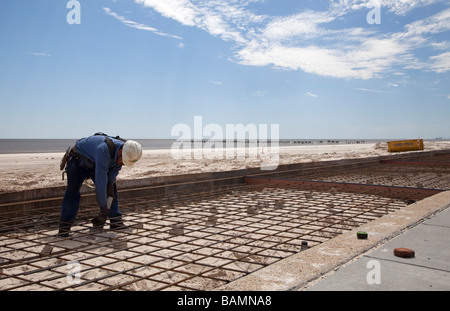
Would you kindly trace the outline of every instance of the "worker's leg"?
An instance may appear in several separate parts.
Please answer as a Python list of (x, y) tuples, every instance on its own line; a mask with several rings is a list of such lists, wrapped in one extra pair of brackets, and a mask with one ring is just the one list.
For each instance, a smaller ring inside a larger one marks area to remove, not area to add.
[[(107, 213), (105, 216), (106, 210), (105, 212), (106, 206), (104, 209), (100, 208), (99, 211), (98, 215), (91, 219), (91, 223), (92, 223), (94, 228), (97, 229), (102, 229), (105, 223), (107, 218)], [(96, 182), (95, 179), (95, 169), (93, 169), (88, 171), (87, 178), (91, 178), (95, 185)]]
[(79, 207), (80, 200), (81, 196), (80, 193), (80, 189), (83, 183), (86, 178), (86, 170), (80, 166), (77, 160), (73, 157), (68, 160), (67, 166), (67, 187), (65, 192), (61, 209), (60, 228), (60, 235), (64, 236), (64, 234), (67, 235), (76, 217)]
[(109, 187), (112, 189), (112, 194), (114, 199), (110, 208), (109, 216), (110, 222), (110, 223), (114, 223), (121, 222), (122, 220), (122, 214), (119, 209), (118, 198), (117, 188), (115, 183)]
[(110, 229), (115, 230), (131, 230), (128, 226), (123, 223), (122, 214), (119, 209), (119, 203), (116, 184), (114, 182), (113, 188), (114, 200), (111, 206), (109, 215), (110, 223)]

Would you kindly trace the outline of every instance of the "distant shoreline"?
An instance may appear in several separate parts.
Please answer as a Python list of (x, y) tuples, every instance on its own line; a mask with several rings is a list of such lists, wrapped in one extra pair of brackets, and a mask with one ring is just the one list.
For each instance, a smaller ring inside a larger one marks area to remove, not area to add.
[[(69, 147), (74, 145), (77, 139), (0, 139), (0, 154), (12, 154), (35, 153), (54, 153), (63, 152)], [(279, 146), (293, 146), (334, 145), (357, 144), (367, 144), (381, 142), (385, 142), (400, 139), (339, 139), (327, 138), (325, 139), (278, 139)], [(189, 144), (189, 140), (165, 139), (134, 139), (140, 142), (144, 150), (170, 150), (174, 142), (183, 142), (183, 144)], [(198, 147), (207, 142), (216, 144), (216, 146), (225, 147), (230, 144), (233, 144), (233, 140), (210, 140), (206, 138), (199, 140), (191, 140), (192, 148)], [(263, 143), (263, 141), (245, 140), (245, 146), (253, 145)], [(426, 139), (426, 141), (447, 141), (443, 139)], [(234, 140), (234, 145), (242, 144), (242, 141)], [(270, 145), (270, 141), (266, 143)]]

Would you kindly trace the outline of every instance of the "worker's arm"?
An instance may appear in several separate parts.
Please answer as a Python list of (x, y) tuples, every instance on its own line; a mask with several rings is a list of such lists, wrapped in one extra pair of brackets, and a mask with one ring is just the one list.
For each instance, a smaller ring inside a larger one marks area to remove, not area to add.
[(122, 167), (115, 165), (109, 169), (108, 176), (108, 182), (110, 185), (114, 185), (116, 183), (116, 179)]

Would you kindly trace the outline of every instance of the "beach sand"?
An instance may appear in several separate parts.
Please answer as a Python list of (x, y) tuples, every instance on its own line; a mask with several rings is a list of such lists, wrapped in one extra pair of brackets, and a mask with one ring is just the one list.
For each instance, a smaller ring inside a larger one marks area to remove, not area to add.
[[(194, 159), (193, 153), (190, 159), (174, 159), (170, 150), (144, 150), (142, 158), (134, 167), (123, 167), (117, 180), (141, 179), (148, 177), (177, 175), (182, 174), (225, 171), (235, 170), (261, 166), (263, 162), (260, 156), (247, 156), (243, 158), (236, 155), (241, 151), (235, 148), (236, 156), (227, 159), (224, 153), (221, 158), (211, 159), (204, 155), (199, 159)], [(59, 167), (63, 153), (34, 153), (30, 154), (0, 154), (0, 193), (67, 185), (62, 179)], [(327, 145), (295, 146), (280, 146), (277, 161), (279, 165), (310, 162), (372, 157), (392, 154), (387, 151), (387, 143), (369, 144)], [(425, 142), (425, 151), (446, 149), (450, 149), (450, 141)], [(251, 149), (246, 149), (247, 153)]]

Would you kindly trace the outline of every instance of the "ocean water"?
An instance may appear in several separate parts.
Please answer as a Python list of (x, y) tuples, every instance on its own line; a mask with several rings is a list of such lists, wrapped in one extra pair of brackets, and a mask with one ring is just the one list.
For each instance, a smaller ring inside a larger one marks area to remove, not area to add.
[[(77, 139), (0, 139), (0, 154), (29, 153), (64, 152), (69, 147), (75, 145)], [(145, 150), (154, 149), (170, 149), (174, 140), (172, 139), (137, 139), (141, 144)]]
[[(74, 145), (77, 139), (0, 139), (0, 154), (27, 153), (63, 152), (69, 147)], [(384, 139), (279, 139), (279, 146), (292, 146), (323, 145), (358, 144), (375, 143), (381, 141), (389, 141)], [(136, 139), (142, 146), (144, 150), (170, 149), (175, 139)], [(218, 144), (222, 144), (224, 146), (231, 141), (217, 141)], [(192, 141), (192, 147), (200, 145), (198, 141)], [(246, 147), (250, 143), (255, 143), (255, 141), (246, 142)], [(203, 140), (203, 144), (208, 140)]]

